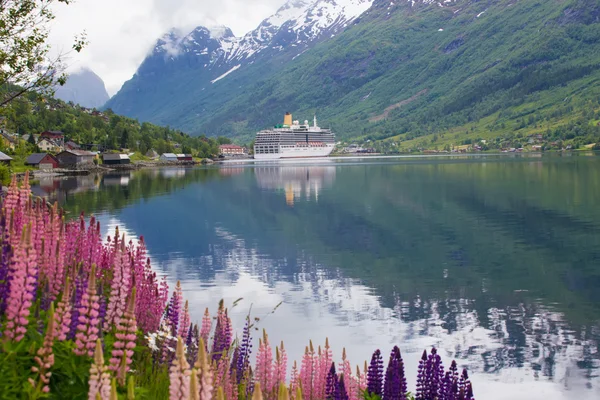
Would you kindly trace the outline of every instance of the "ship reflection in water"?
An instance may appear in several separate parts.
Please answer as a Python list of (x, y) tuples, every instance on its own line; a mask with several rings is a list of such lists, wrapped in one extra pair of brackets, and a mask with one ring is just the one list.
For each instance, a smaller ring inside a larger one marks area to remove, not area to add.
[(318, 202), (319, 193), (323, 188), (332, 186), (335, 180), (336, 172), (335, 166), (277, 166), (259, 167), (255, 168), (255, 174), (258, 186), (263, 189), (284, 191), (286, 202), (290, 207), (294, 206), (296, 199), (302, 198)]

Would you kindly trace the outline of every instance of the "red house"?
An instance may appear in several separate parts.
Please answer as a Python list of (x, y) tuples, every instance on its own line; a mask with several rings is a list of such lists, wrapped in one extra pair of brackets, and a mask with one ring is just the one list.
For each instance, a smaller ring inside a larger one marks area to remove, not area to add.
[(24, 164), (38, 167), (41, 169), (47, 169), (58, 168), (59, 166), (58, 160), (52, 155), (47, 153), (34, 153), (29, 156)]
[(177, 160), (180, 161), (193, 161), (193, 158), (191, 154), (176, 154)]

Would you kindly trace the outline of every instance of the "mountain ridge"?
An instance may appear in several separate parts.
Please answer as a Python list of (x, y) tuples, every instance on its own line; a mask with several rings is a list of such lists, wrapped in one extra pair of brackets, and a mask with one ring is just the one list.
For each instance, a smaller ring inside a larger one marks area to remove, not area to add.
[(55, 90), (55, 97), (67, 102), (71, 101), (84, 107), (93, 108), (100, 108), (109, 100), (109, 96), (106, 90), (103, 80), (89, 68), (83, 68), (69, 75), (66, 82), (63, 86), (58, 86)]

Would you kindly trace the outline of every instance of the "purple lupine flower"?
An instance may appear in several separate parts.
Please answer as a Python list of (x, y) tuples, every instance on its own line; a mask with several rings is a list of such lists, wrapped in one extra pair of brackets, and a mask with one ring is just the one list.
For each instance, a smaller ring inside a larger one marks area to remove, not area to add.
[(368, 370), (367, 375), (367, 392), (372, 395), (382, 396), (383, 376), (383, 361), (380, 350), (378, 348), (373, 354)]
[(335, 397), (339, 383), (334, 362), (332, 362), (331, 367), (327, 375), (326, 380), (326, 386), (325, 395), (327, 400), (331, 400), (335, 399)]
[(444, 373), (444, 369), (442, 365), (441, 358), (437, 353), (436, 349), (432, 348), (431, 353), (427, 358), (427, 353), (425, 350), (419, 364), (419, 368), (417, 380), (417, 390), (415, 400), (427, 400), (436, 398), (439, 396), (443, 383)]
[(100, 299), (99, 302), (98, 317), (99, 321), (100, 321), (98, 326), (99, 332), (103, 332), (103, 328), (106, 315), (107, 311), (107, 302), (106, 297), (102, 295), (102, 286), (99, 291), (99, 295)]
[(193, 329), (190, 325), (190, 331), (187, 338), (187, 342), (188, 350), (187, 354), (190, 365), (194, 365), (196, 361), (198, 355), (200, 338), (199, 329), (197, 324), (193, 324)]
[(383, 400), (405, 400), (406, 398), (407, 387), (404, 369), (404, 366), (400, 351), (398, 347), (395, 345), (392, 351), (390, 357), (386, 371), (383, 393)]
[(222, 356), (223, 352), (224, 351), (229, 349), (231, 345), (231, 336), (232, 334), (231, 323), (226, 310), (223, 305), (223, 300), (220, 301), (217, 318), (217, 322), (214, 335), (212, 351), (212, 357), (213, 361), (218, 362)]
[(449, 369), (446, 373), (444, 378), (442, 382), (442, 386), (440, 388), (440, 400), (457, 400), (456, 395), (458, 391), (458, 379), (457, 364), (453, 360)]
[(250, 363), (249, 358), (250, 360), (251, 351), (252, 347), (250, 335), (250, 319), (246, 317), (246, 322), (243, 331), (242, 340), (240, 346), (239, 345), (240, 350), (239, 355), (236, 366), (237, 372), (237, 383), (240, 384), (247, 369)]
[(75, 283), (76, 288), (75, 290), (72, 310), (71, 319), (70, 331), (68, 337), (70, 339), (74, 339), (79, 321), (79, 308), (81, 307), (82, 295), (86, 292), (87, 288), (87, 279), (84, 279), (83, 275), (79, 274), (75, 280), (76, 284)]
[[(178, 292), (177, 287), (172, 295), (172, 296), (167, 308), (167, 320), (171, 329), (171, 334), (174, 338), (177, 336), (179, 320), (180, 316), (181, 302), (180, 289)], [(178, 284), (179, 287), (179, 281)]]
[(6, 217), (3, 212), (0, 221), (0, 240), (1, 244), (0, 255), (0, 317), (4, 314), (7, 304), (7, 298), (10, 291), (9, 272), (10, 260), (12, 256), (12, 248), (9, 242), (6, 226)]
[(336, 388), (334, 399), (337, 400), (349, 400), (349, 397), (346, 390), (344, 380), (344, 376), (340, 375), (337, 387)]
[(468, 376), (467, 370), (464, 368), (462, 373), (457, 386), (458, 389), (456, 395), (456, 400), (474, 400), (472, 386)]

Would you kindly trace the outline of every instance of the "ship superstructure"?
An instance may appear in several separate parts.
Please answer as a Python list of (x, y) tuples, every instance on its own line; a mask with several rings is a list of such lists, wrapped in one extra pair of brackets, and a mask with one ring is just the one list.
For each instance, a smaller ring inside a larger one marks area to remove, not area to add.
[(263, 130), (257, 133), (254, 148), (254, 158), (260, 160), (270, 160), (286, 158), (323, 157), (327, 156), (333, 151), (335, 144), (335, 134), (330, 129), (320, 128), (317, 124), (316, 115), (314, 118), (312, 127), (306, 119), (303, 124), (292, 120), (292, 116), (289, 112), (284, 115), (284, 123), (271, 129)]

